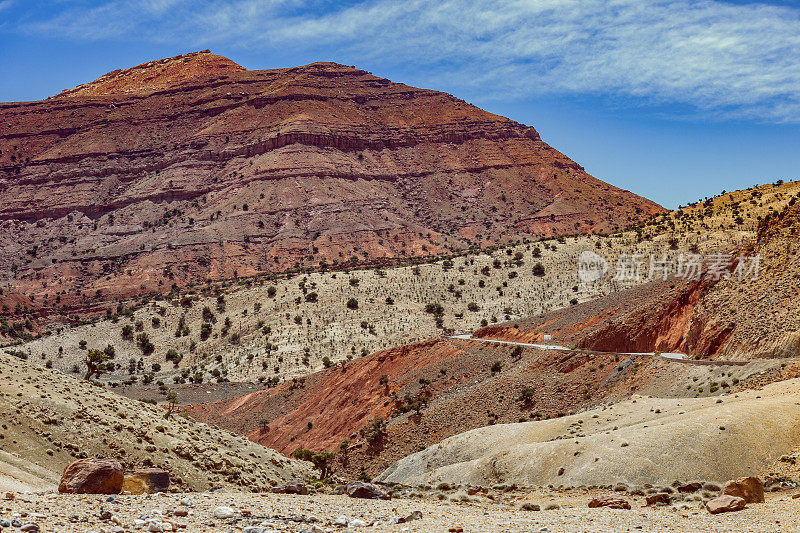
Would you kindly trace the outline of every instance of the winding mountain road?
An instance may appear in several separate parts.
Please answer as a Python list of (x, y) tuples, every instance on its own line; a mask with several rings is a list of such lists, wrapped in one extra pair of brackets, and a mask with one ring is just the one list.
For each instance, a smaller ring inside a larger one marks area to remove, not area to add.
[[(470, 334), (459, 334), (450, 336), (448, 338), (480, 342), (528, 347), (549, 350), (555, 350), (574, 351), (573, 349), (558, 345), (527, 343), (491, 339), (475, 338)], [(619, 352), (619, 355), (640, 356), (653, 356), (658, 355), (668, 359), (683, 360), (687, 357), (683, 354), (677, 353), (666, 353), (646, 352), (641, 353)]]

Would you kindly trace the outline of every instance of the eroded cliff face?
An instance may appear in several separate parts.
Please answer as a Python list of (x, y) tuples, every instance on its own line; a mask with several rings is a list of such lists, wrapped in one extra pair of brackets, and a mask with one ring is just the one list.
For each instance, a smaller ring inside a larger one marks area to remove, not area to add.
[(331, 63), (316, 63), (296, 68), (250, 71), (206, 50), (117, 71), (43, 101), (0, 104), (0, 273), (7, 281), (6, 295), (30, 299), (34, 308), (76, 308), (186, 283), (316, 264), (391, 257), (414, 257), (540, 235), (611, 230), (663, 210), (659, 205), (590, 177), (579, 165), (544, 143), (534, 129), (481, 110), (448, 94), (398, 84), (355, 68)]

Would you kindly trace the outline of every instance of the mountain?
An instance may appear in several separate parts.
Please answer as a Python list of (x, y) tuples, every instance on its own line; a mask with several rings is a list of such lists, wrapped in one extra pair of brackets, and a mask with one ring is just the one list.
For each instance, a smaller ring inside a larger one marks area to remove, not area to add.
[(205, 50), (116, 71), (42, 101), (0, 104), (0, 275), (8, 280), (2, 298), (7, 308), (57, 309), (64, 313), (86, 309), (96, 303), (203, 281), (326, 263), (421, 256), (544, 235), (609, 231), (665, 211), (657, 204), (591, 177), (582, 167), (545, 143), (533, 128), (487, 112), (447, 94), (392, 82), (356, 68), (332, 63), (318, 63), (292, 68), (250, 71), (225, 58)]

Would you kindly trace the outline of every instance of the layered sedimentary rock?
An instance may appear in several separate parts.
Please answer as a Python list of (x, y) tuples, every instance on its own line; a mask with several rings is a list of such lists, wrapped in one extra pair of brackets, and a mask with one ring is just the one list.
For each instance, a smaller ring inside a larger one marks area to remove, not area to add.
[(425, 255), (533, 236), (611, 230), (663, 210), (657, 204), (591, 177), (580, 166), (542, 141), (535, 129), (484, 111), (445, 93), (406, 86), (349, 66), (322, 62), (294, 68), (249, 71), (227, 59), (205, 51), (152, 62), (108, 74), (94, 81), (39, 102), (0, 103), (0, 273), (7, 281), (3, 304), (38, 308), (71, 307), (202, 280), (327, 263)]

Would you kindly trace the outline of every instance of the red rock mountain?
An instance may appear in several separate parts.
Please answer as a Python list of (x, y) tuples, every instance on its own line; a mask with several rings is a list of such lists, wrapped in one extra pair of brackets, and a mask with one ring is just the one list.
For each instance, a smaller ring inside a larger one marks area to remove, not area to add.
[(98, 297), (117, 298), (195, 281), (339, 261), (421, 256), (533, 236), (612, 230), (664, 210), (657, 204), (591, 177), (583, 168), (542, 141), (535, 129), (479, 109), (450, 95), (391, 82), (356, 68), (332, 63), (318, 63), (292, 68), (252, 71), (205, 50), (117, 71), (43, 101), (0, 104), (0, 276), (7, 280), (4, 299), (35, 307), (84, 305)]

